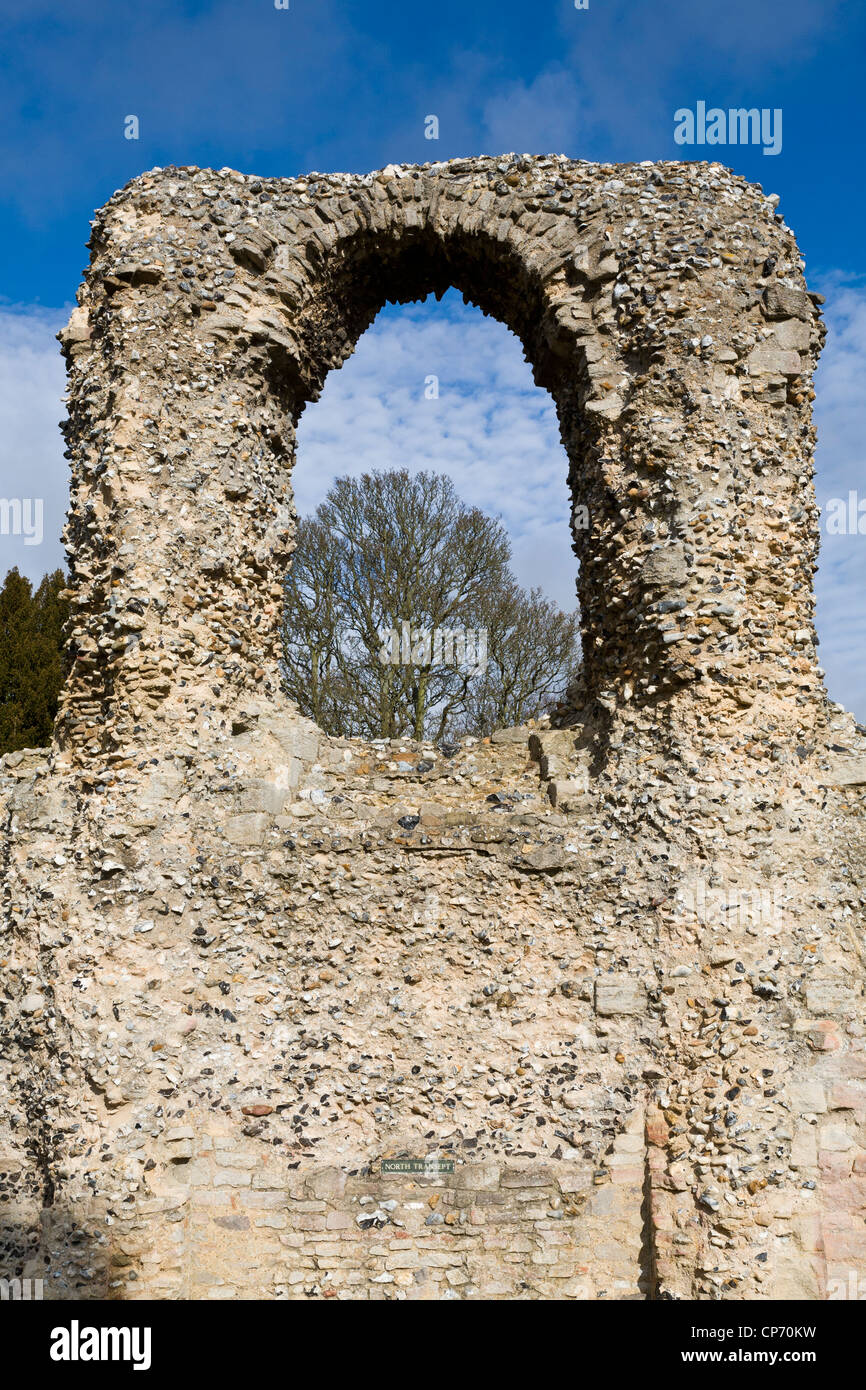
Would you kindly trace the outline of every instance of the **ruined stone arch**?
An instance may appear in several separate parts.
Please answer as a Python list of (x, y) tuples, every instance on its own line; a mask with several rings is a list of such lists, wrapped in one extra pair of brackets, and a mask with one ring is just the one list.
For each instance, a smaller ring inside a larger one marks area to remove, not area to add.
[[(811, 373), (824, 333), (791, 234), (762, 192), (714, 164), (602, 165), (509, 156), (355, 175), (262, 180), (229, 171), (153, 170), (116, 194), (94, 220), (90, 268), (68, 327), (72, 667), (52, 747), (0, 759), (4, 954), (0, 1080), (0, 1254), (11, 1277), (50, 1268), (53, 1297), (318, 1297), (338, 1286), (346, 1297), (440, 1297), (447, 1286), (492, 1298), (820, 1298), (862, 1276), (863, 983), (855, 914), (862, 911), (866, 737), (823, 693), (812, 622), (817, 515), (812, 487)], [(559, 411), (575, 499), (590, 505), (591, 532), (578, 537), (586, 667), (567, 728), (505, 731), (444, 768), (323, 735), (276, 700), (280, 579), (292, 550), (294, 421), (384, 301), (450, 285), (513, 326)], [(380, 1160), (443, 1145), (454, 1158), (450, 1175), (389, 1174)], [(389, 1197), (405, 1219), (399, 1252), (383, 1238)], [(429, 803), (408, 833), (399, 801)]]
[[(454, 287), (520, 337), (537, 383), (550, 391), (558, 410), (574, 506), (587, 509), (590, 525), (574, 531), (585, 656), (583, 686), (573, 699), (609, 727), (641, 705), (689, 709), (695, 684), (710, 704), (734, 711), (763, 696), (791, 704), (816, 686), (810, 568), (817, 544), (814, 502), (799, 480), (810, 473), (809, 380), (823, 330), (803, 288), (794, 241), (760, 192), (716, 166), (596, 166), (561, 159), (506, 158), (299, 180), (256, 180), (228, 171), (160, 170), (144, 176), (113, 197), (94, 226), (92, 266), (64, 340), (70, 360), (73, 493), (68, 535), (81, 620), (73, 629), (74, 670), (58, 728), (64, 745), (106, 752), (156, 719), (186, 718), (203, 693), (196, 672), (209, 653), (226, 654), (222, 706), (277, 692), (278, 581), (292, 549), (294, 422), (387, 300), (406, 300)], [(755, 534), (765, 528), (769, 501), (773, 526), (787, 506), (788, 578), (751, 582)]]

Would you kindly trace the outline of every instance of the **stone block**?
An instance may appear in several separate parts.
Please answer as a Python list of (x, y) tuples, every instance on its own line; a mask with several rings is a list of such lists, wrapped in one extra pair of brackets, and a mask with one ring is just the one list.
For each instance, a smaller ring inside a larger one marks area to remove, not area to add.
[(790, 1089), (792, 1106), (797, 1113), (804, 1114), (819, 1114), (825, 1112), (827, 1108), (826, 1094), (824, 1085), (820, 1081), (812, 1080), (793, 1084)]
[(821, 1017), (835, 1019), (853, 1017), (863, 1012), (863, 1003), (862, 996), (851, 988), (849, 979), (811, 980), (805, 990), (806, 1005), (810, 1012)]
[(346, 1187), (347, 1177), (345, 1170), (335, 1167), (327, 1168), (306, 1176), (304, 1180), (304, 1188), (312, 1198), (331, 1201), (342, 1197)]
[(224, 832), (227, 840), (232, 844), (239, 847), (252, 847), (262, 845), (270, 823), (270, 816), (260, 812), (248, 812), (227, 817), (224, 826)]
[(226, 1168), (215, 1170), (212, 1180), (214, 1187), (248, 1187), (251, 1183), (251, 1175), (249, 1171), (235, 1168)]
[(796, 1129), (791, 1148), (790, 1161), (795, 1168), (809, 1168), (817, 1166), (818, 1159), (817, 1128), (809, 1126), (801, 1126)]
[(645, 988), (639, 980), (629, 976), (612, 974), (599, 977), (595, 982), (595, 1011), (601, 1017), (632, 1016), (643, 1014), (646, 1004), (646, 995)]

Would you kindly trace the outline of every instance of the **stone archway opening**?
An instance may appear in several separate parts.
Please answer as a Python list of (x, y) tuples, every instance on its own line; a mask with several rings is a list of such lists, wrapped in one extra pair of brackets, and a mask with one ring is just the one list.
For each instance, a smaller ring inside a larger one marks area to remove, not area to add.
[[(610, 488), (600, 474), (599, 426), (612, 403), (610, 394), (623, 379), (604, 350), (592, 348), (598, 333), (586, 308), (552, 297), (543, 277), (505, 239), (492, 236), (482, 220), (467, 233), (458, 227), (445, 239), (432, 228), (415, 227), (411, 224), (383, 232), (367, 229), (350, 236), (328, 255), (314, 239), (303, 250), (315, 277), (315, 293), (302, 301), (293, 285), (280, 291), (286, 304), (297, 306), (296, 331), (303, 346), (304, 375), (298, 374), (299, 355), (271, 340), (265, 353), (271, 389), (288, 407), (295, 430), (303, 412), (319, 398), (329, 373), (342, 367), (386, 304), (404, 305), (457, 292), (467, 303), (506, 328), (518, 340), (536, 388), (547, 392), (557, 413), (559, 444), (565, 451), (571, 551), (567, 566), (570, 581), (577, 575), (577, 602), (582, 637), (588, 636), (589, 668), (596, 668), (607, 625), (605, 619), (621, 601), (597, 579), (609, 560), (592, 539), (612, 524)], [(558, 718), (574, 721), (586, 705), (584, 673), (576, 671), (567, 685), (567, 701), (559, 706)], [(601, 409), (597, 415), (586, 412), (587, 391), (607, 366), (612, 380), (603, 380)], [(298, 274), (288, 249), (277, 247), (273, 257), (274, 276)], [(582, 298), (576, 267), (570, 264), (560, 287)], [(296, 440), (293, 434), (290, 458), (295, 469)], [(589, 684), (598, 687), (600, 676), (594, 673)]]
[[(289, 596), (283, 642), (287, 694), (326, 732), (382, 738), (409, 733), (447, 743), (452, 736), (483, 736), (549, 712), (559, 703), (578, 666), (579, 632), (567, 473), (555, 408), (548, 393), (535, 386), (519, 343), (507, 327), (451, 292), (406, 306), (389, 305), (359, 341), (358, 349), (328, 380), (320, 400), (301, 415), (292, 480), (299, 538), (286, 575)], [(367, 560), (346, 570), (362, 545)], [(369, 631), (359, 622), (376, 605)], [(364, 499), (375, 489), (378, 501), (365, 510)], [(454, 542), (442, 545), (440, 523)], [(341, 632), (346, 650), (335, 650)]]

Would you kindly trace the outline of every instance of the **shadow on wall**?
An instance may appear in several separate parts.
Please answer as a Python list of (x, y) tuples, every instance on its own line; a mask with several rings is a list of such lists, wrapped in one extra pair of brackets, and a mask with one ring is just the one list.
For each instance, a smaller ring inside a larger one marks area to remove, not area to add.
[(101, 1242), (74, 1217), (53, 1207), (34, 1212), (32, 1223), (0, 1217), (0, 1301), (64, 1301), (103, 1300), (112, 1295), (109, 1286), (108, 1241)]

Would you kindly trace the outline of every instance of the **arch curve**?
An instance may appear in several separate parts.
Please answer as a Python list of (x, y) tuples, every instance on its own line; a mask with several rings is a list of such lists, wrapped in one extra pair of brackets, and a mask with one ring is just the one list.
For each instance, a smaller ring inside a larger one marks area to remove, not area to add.
[[(228, 171), (160, 169), (133, 181), (107, 204), (95, 223), (89, 273), (63, 340), (70, 366), (73, 485), (68, 537), (77, 605), (70, 638), (75, 663), (57, 729), (64, 746), (101, 753), (143, 736), (151, 721), (188, 720), (196, 707), (212, 707), (217, 728), (254, 697), (275, 697), (281, 573), (291, 553), (294, 518), (290, 478), (297, 418), (387, 300), (408, 300), (453, 287), (519, 335), (536, 379), (556, 403), (569, 464), (585, 658), (575, 705), (608, 727), (647, 706), (695, 723), (711, 709), (729, 716), (761, 699), (802, 726), (803, 708), (821, 703), (810, 584), (818, 533), (811, 474), (810, 376), (824, 332), (803, 284), (795, 241), (759, 190), (714, 164), (599, 166), (565, 159), (505, 157), (350, 175), (261, 180)], [(780, 517), (787, 528), (784, 565), (777, 546)]]

